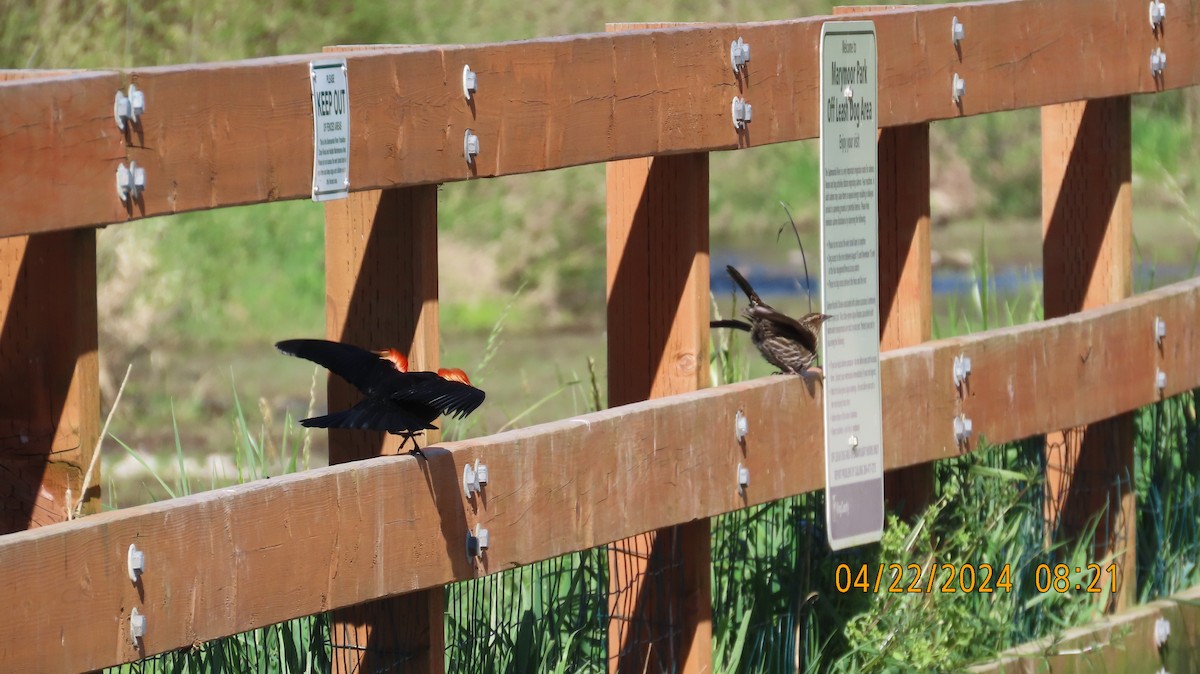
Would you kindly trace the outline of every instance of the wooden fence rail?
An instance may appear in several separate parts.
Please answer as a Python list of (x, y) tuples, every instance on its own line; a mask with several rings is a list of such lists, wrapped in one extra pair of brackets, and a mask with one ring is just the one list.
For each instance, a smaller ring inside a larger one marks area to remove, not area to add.
[[(0, 537), (0, 585), (11, 609), (0, 615), (0, 671), (90, 670), (305, 615), (408, 594), (400, 608), (431, 622), (421, 648), (440, 653), (440, 586), (681, 524), (696, 589), (708, 585), (701, 519), (823, 487), (822, 386), (779, 377), (637, 402), (702, 386), (706, 359), (707, 153), (817, 136), (818, 34), (827, 16), (756, 24), (683, 25), (490, 45), (337, 49), (350, 62), (352, 198), (327, 205), (327, 331), (334, 338), (405, 345), (426, 368), (437, 363), (436, 184), (609, 161), (609, 319), (623, 329), (609, 347), (630, 369), (612, 382), (609, 399), (630, 405), (532, 428), (427, 449), (428, 462), (387, 455)], [(878, 35), (880, 155), (883, 327), (883, 396), (888, 470), (918, 466), (994, 443), (1101, 422), (1200, 385), (1199, 279), (1125, 300), (1129, 237), (1129, 96), (1200, 83), (1199, 0), (1172, 3), (1166, 29), (1150, 30), (1144, 3), (1127, 0), (1004, 0), (871, 11), (843, 18), (875, 20)], [(43, 488), (11, 510), (29, 525), (83, 477), (51, 463), (51, 455), (79, 466), (99, 431), (95, 386), (95, 227), (155, 215), (310, 196), (312, 122), (307, 63), (326, 54), (223, 63), (95, 72), (0, 72), (0, 350), (0, 379), (29, 383), (29, 395), (0, 394), (0, 461)], [(1065, 131), (1044, 141), (1047, 283), (1061, 319), (917, 345), (928, 336), (928, 122), (1040, 105)], [(695, 591), (686, 610), (684, 668), (707, 668), (707, 616)], [(132, 83), (146, 94), (146, 114), (122, 133), (112, 119), (113, 94)], [(116, 197), (114, 170), (131, 160), (146, 168), (148, 187), (128, 208)], [(339, 460), (373, 456), (389, 448), (374, 439), (333, 437), (330, 455)], [(466, 500), (461, 491), (462, 468), (477, 459), (489, 464), (491, 480), (481, 496)], [(491, 546), (478, 563), (465, 556), (465, 536), (477, 523), (491, 530)], [(753, 46), (749, 69), (735, 78), (727, 45), (739, 36)], [(735, 92), (754, 104), (754, 121), (739, 133), (728, 118)], [(134, 543), (147, 554), (147, 569), (135, 585), (126, 577), (125, 552)], [(136, 606), (149, 622), (138, 648), (127, 638), (130, 610)], [(952, 383), (952, 359), (963, 353), (974, 363), (965, 387)], [(471, 104), (461, 96), (459, 75), (466, 64), (480, 76)], [(463, 131), (477, 133), (482, 149), (471, 165), (461, 158)], [(956, 445), (952, 420), (961, 414), (974, 422), (968, 442)], [(1148, 55), (1158, 47), (1170, 55), (1170, 68), (1153, 77)], [(751, 422), (744, 448), (733, 437), (738, 410)], [(953, 74), (967, 80), (967, 95), (956, 105), (949, 94)], [(740, 494), (734, 475), (739, 461), (751, 469), (750, 488)], [(952, 16), (966, 25), (967, 38), (956, 47), (949, 37)], [(416, 668), (437, 673), (442, 663), (432, 656)], [(1168, 324), (1166, 340), (1155, 341), (1155, 319)], [(382, 299), (378, 287), (403, 291), (395, 301)]]
[[(348, 52), (352, 118), (351, 190), (363, 190), (507, 175), (643, 156), (731, 149), (817, 137), (818, 37), (826, 16), (764, 23), (689, 26), (553, 38), (491, 45), (429, 46)], [(114, 223), (139, 217), (311, 196), (312, 122), (307, 63), (321, 55), (299, 55), (232, 62), (110, 71), (0, 83), (0, 184), (5, 185), (0, 237)], [(876, 21), (878, 39), (880, 128), (1014, 109), (1189, 86), (1200, 82), (1200, 44), (1194, 37), (1200, 25), (1196, 0), (1172, 3), (1166, 31), (1151, 32), (1144, 3), (1125, 0), (1004, 0), (993, 2), (917, 7), (836, 17)], [(739, 135), (730, 120), (730, 100), (739, 85), (729, 64), (729, 42), (740, 36), (754, 46), (744, 88), (756, 114), (748, 132)], [(130, 133), (119, 132), (112, 118), (113, 94), (133, 83), (146, 93), (146, 113)], [(116, 165), (133, 160), (147, 169), (145, 198), (127, 211), (113, 189)], [(482, 149), (472, 166), (462, 159), (462, 137), (468, 127), (478, 134)], [(469, 105), (460, 92), (464, 64), (479, 74), (479, 90)], [(1170, 65), (1158, 79), (1149, 70), (1149, 56), (1156, 47), (1168, 53)], [(952, 74), (965, 78), (968, 91), (959, 106), (950, 97)], [(957, 15), (968, 33), (958, 50), (950, 40), (951, 19)]]
[[(485, 575), (637, 534), (824, 487), (821, 397), (796, 378), (773, 377), (625, 406), (516, 431), (427, 449), (428, 464), (408, 457), (384, 457), (318, 469), (0, 537), (0, 581), (11, 609), (0, 614), (0, 670), (84, 671), (317, 612)], [(899, 440), (885, 462), (888, 470), (954, 456), (978, 446), (956, 447), (951, 427), (959, 402), (951, 374), (954, 357), (965, 352), (974, 363), (964, 413), (973, 418), (976, 435), (997, 443), (1100, 420), (1200, 385), (1200, 354), (1193, 348), (1200, 336), (1200, 279), (1192, 279), (1106, 307), (1049, 321), (890, 351), (883, 355), (885, 435)], [(491, 479), (482, 496), (465, 500), (461, 486), (462, 467), (478, 459), (488, 465)], [(466, 533), (478, 523), (490, 530), (491, 546), (478, 567), (464, 555)], [(128, 580), (124, 557), (131, 542), (147, 553), (147, 570), (137, 586)], [(129, 610), (137, 605), (150, 624), (140, 651), (127, 639)], [(734, 434), (734, 417), (740, 409), (750, 422), (744, 459)], [(735, 477), (739, 460), (750, 468), (751, 484), (742, 498)], [(1160, 352), (1153, 333), (1155, 316), (1168, 322), (1168, 338)], [(1156, 364), (1170, 374), (1162, 393), (1153, 380)], [(50, 642), (62, 648), (24, 648)], [(1088, 395), (1101, 388), (1113, 395)]]

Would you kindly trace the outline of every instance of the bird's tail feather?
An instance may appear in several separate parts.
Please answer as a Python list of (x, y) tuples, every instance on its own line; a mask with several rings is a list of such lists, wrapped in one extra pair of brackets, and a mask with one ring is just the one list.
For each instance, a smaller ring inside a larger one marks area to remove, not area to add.
[(763, 303), (752, 287), (737, 269), (731, 265), (727, 265), (726, 269), (728, 274), (742, 290), (746, 294), (752, 305), (759, 305)]
[(752, 327), (748, 322), (735, 319), (722, 319), (718, 320), (710, 321), (710, 328), (730, 328), (745, 331), (751, 331)]

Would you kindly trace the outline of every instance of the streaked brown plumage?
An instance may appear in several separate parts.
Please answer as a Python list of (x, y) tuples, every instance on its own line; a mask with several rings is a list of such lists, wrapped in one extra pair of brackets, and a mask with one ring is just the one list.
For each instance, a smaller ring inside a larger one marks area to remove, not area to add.
[(819, 313), (809, 313), (797, 320), (779, 312), (761, 300), (745, 278), (732, 266), (726, 266), (727, 272), (748, 297), (749, 305), (741, 312), (749, 322), (732, 319), (712, 321), (710, 327), (741, 329), (750, 332), (751, 340), (766, 360), (784, 373), (803, 374), (816, 360), (821, 326), (831, 316)]

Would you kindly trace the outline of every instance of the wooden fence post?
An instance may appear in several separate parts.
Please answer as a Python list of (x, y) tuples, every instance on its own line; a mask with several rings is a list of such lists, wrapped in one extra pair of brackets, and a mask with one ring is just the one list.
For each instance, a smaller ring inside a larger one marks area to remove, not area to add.
[[(1132, 283), (1131, 144), (1131, 98), (1125, 96), (1042, 107), (1043, 188), (1043, 259), (1046, 318), (1057, 317), (1129, 297)], [(1136, 589), (1135, 495), (1132, 483), (1134, 469), (1132, 412), (1094, 424), (1047, 435), (1047, 526), (1069, 537), (1085, 529), (1090, 518), (1105, 512), (1096, 532), (1095, 560), (1115, 554), (1120, 576), (1118, 592), (1108, 608), (1118, 610), (1133, 603)], [(1093, 351), (1060, 356), (1078, 359), (1083, 368)], [(1119, 357), (1108, 353), (1103, 343), (1094, 344), (1098, 357)], [(1063, 391), (1067, 395), (1105, 395), (1105, 391)], [(1153, 373), (1131, 372), (1130, 377), (1153, 377)], [(1073, 386), (1071, 381), (1063, 381), (1064, 390)]]
[(94, 510), (100, 501), (98, 473), (86, 487), (81, 484), (94, 450), (100, 431), (97, 335), (96, 266), (96, 230), (86, 229), (0, 239), (0, 383), (0, 436), (0, 534), (67, 520), (67, 491), (74, 502), (86, 497), (86, 511)]
[[(347, 342), (371, 349), (396, 348), (408, 354), (413, 369), (437, 370), (438, 360), (437, 186), (424, 186), (352, 193), (347, 199), (326, 202), (326, 232), (327, 338)], [(334, 648), (334, 670), (339, 672), (400, 671), (438, 674), (444, 670), (444, 588), (439, 587), (336, 611), (331, 631)], [(330, 432), (330, 464), (396, 453), (399, 437), (373, 432), (339, 430)], [(337, 377), (330, 377), (328, 388), (329, 409), (342, 409), (358, 401), (358, 392)], [(439, 437), (436, 431), (429, 431), (422, 445), (436, 443)]]
[[(881, 322), (880, 351), (915, 345), (931, 338), (932, 304), (930, 205), (929, 124), (923, 124), (881, 129), (879, 140), (879, 301)], [(885, 495), (888, 508), (907, 519), (923, 511), (934, 494), (934, 463), (924, 463), (885, 473)]]
[[(609, 403), (615, 405), (691, 391), (708, 384), (709, 261), (708, 256), (708, 154), (702, 153), (610, 162), (607, 166), (607, 288)], [(615, 543), (610, 549), (610, 670), (623, 672), (664, 671), (711, 672), (710, 524), (707, 518), (666, 530), (656, 531)]]

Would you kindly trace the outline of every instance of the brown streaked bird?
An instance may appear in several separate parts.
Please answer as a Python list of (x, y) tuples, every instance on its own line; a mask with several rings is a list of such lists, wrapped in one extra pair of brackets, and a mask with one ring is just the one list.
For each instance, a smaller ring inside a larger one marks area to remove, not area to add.
[(471, 385), (466, 373), (459, 369), (440, 369), (436, 372), (409, 372), (407, 356), (394, 349), (372, 352), (349, 344), (315, 339), (297, 339), (278, 342), (275, 347), (285, 354), (309, 360), (324, 367), (353, 385), (364, 394), (364, 398), (349, 409), (299, 421), (305, 427), (361, 429), (383, 431), (402, 436), (401, 450), (411, 439), (415, 448), (408, 453), (424, 456), (415, 438), (426, 430), (438, 429), (431, 422), (439, 416), (444, 415), (462, 418), (474, 411), (484, 402), (485, 392)]
[(739, 329), (750, 332), (751, 340), (766, 360), (784, 373), (803, 375), (812, 365), (817, 356), (821, 326), (832, 316), (819, 313), (809, 313), (798, 320), (779, 312), (761, 300), (746, 279), (732, 265), (727, 265), (726, 271), (748, 297), (749, 305), (741, 312), (749, 322), (733, 319), (710, 321), (710, 327)]

